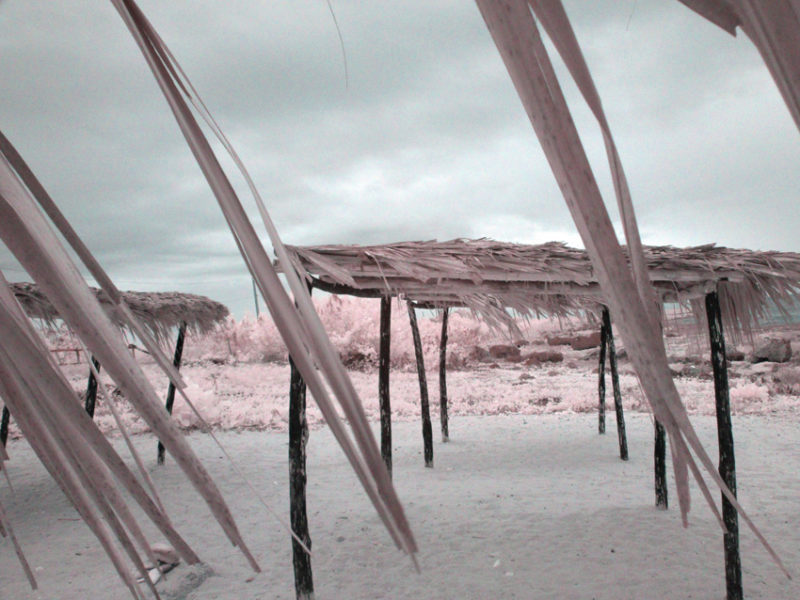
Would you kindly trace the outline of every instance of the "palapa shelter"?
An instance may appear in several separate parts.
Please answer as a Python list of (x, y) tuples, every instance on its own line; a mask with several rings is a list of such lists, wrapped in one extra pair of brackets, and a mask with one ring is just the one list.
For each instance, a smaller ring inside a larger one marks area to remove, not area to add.
[[(159, 339), (167, 337), (170, 331), (183, 325), (190, 333), (206, 333), (229, 316), (229, 310), (225, 305), (204, 296), (179, 292), (147, 292), (127, 291), (122, 293), (123, 298), (139, 322), (147, 328), (153, 336)], [(11, 283), (11, 289), (29, 317), (50, 322), (60, 319), (56, 309), (35, 283)], [(117, 325), (123, 328), (128, 328), (128, 323), (114, 311), (112, 303), (100, 289), (92, 288), (98, 301)]]
[[(602, 334), (613, 344), (605, 300), (587, 252), (556, 242), (534, 245), (505, 243), (486, 239), (456, 239), (448, 241), (419, 241), (367, 246), (351, 245), (287, 246), (292, 267), (306, 278), (310, 287), (333, 293), (385, 299), (400, 295), (416, 307), (444, 309), (440, 373), (443, 390), (447, 307), (467, 307), (491, 325), (515, 327), (511, 313), (527, 316), (549, 315), (566, 316), (584, 312), (594, 313), (602, 322)], [(651, 282), (661, 303), (677, 303), (692, 310), (699, 326), (706, 327), (704, 298), (713, 291), (717, 295), (724, 328), (735, 335), (748, 331), (776, 309), (786, 315), (785, 307), (800, 300), (800, 254), (795, 253), (725, 248), (709, 244), (701, 246), (682, 248), (668, 246), (644, 247), (644, 255)], [(441, 398), (442, 436), (447, 439), (446, 390)], [(388, 335), (388, 317), (381, 322), (382, 336)], [(424, 369), (420, 364), (422, 394), (425, 398)], [(385, 448), (384, 459), (390, 466), (390, 448)], [(416, 338), (415, 320), (412, 313), (412, 331)], [(613, 378), (616, 360), (611, 352)], [(621, 455), (627, 454), (621, 438)]]
[[(598, 431), (605, 434), (605, 358), (608, 353), (621, 460), (629, 459), (610, 313), (587, 252), (556, 242), (534, 245), (504, 243), (486, 239), (456, 239), (448, 241), (418, 241), (366, 246), (352, 245), (287, 246), (292, 268), (305, 277), (309, 286), (331, 293), (381, 299), (379, 366), (379, 399), (381, 418), (381, 453), (389, 471), (392, 467), (391, 419), (389, 380), (391, 297), (403, 297), (407, 302), (418, 370), (425, 466), (433, 468), (433, 445), (426, 375), (415, 311), (417, 307), (443, 309), (439, 359), (441, 441), (449, 441), (446, 376), (447, 318), (450, 307), (466, 307), (494, 327), (509, 326), (514, 334), (512, 312), (525, 317), (543, 315), (565, 316), (593, 312), (600, 320)], [(648, 274), (660, 304), (677, 303), (693, 311), (698, 327), (708, 326), (717, 395), (718, 426), (722, 453), (727, 452), (730, 462), (722, 465), (733, 478), (733, 453), (723, 331), (748, 332), (776, 309), (787, 316), (786, 307), (800, 302), (800, 253), (729, 249), (711, 244), (682, 248), (667, 246), (643, 247)], [(666, 476), (666, 437), (663, 425), (655, 419), (654, 483), (656, 507), (668, 507)], [(302, 556), (296, 570), (311, 570), (307, 558)], [(308, 534), (305, 514), (295, 522)], [(293, 372), (291, 391), (296, 395), (298, 374)], [(304, 505), (293, 503), (293, 511), (304, 514)]]
[[(465, 306), (495, 327), (507, 326), (516, 333), (512, 313), (524, 316), (565, 316), (591, 312), (601, 321), (601, 336), (612, 349), (613, 339), (606, 301), (587, 252), (556, 242), (534, 245), (504, 243), (486, 239), (456, 239), (448, 241), (419, 241), (367, 246), (349, 245), (287, 246), (293, 269), (307, 278), (309, 286), (333, 293), (386, 299), (400, 295), (408, 301), (417, 354), (423, 407), (423, 422), (427, 422), (427, 389), (413, 306), (444, 309), (440, 361), (440, 413), (443, 440), (448, 437), (445, 372), (447, 308)], [(713, 291), (716, 295), (724, 328), (737, 338), (777, 310), (783, 313), (800, 298), (800, 253), (730, 249), (709, 244), (701, 246), (682, 248), (668, 246), (644, 247), (644, 256), (650, 280), (661, 304), (677, 303), (693, 311), (699, 328), (707, 325), (704, 298)], [(620, 426), (620, 456), (627, 457), (619, 392), (615, 384), (615, 402)], [(381, 336), (388, 336), (389, 305), (382, 307)], [(428, 424), (424, 424), (427, 463), (432, 461)], [(608, 352), (613, 383), (617, 378), (614, 351)], [(602, 383), (606, 346), (604, 342), (599, 369)], [(390, 446), (384, 443), (384, 459), (390, 467)], [(600, 399), (600, 427), (602, 432), (604, 401)]]
[[(200, 295), (177, 292), (147, 292), (127, 291), (122, 293), (122, 297), (139, 323), (147, 329), (154, 338), (164, 343), (169, 339), (171, 330), (177, 330), (175, 349), (173, 355), (173, 367), (180, 369), (186, 332), (206, 333), (228, 317), (229, 311), (225, 305)], [(16, 299), (31, 319), (38, 319), (49, 324), (61, 319), (57, 310), (35, 283), (17, 282), (9, 285)], [(94, 416), (98, 384), (96, 376), (101, 364), (92, 356), (85, 398), (85, 407), (88, 414)], [(114, 305), (101, 289), (91, 288), (97, 300), (114, 323), (122, 329), (130, 329), (129, 323), (114, 309)], [(7, 441), (10, 416), (8, 408), (4, 405), (0, 422), (0, 444), (5, 445)], [(171, 415), (175, 394), (175, 385), (170, 381), (166, 401), (166, 409)], [(164, 446), (159, 441), (156, 462), (163, 464), (165, 456)]]

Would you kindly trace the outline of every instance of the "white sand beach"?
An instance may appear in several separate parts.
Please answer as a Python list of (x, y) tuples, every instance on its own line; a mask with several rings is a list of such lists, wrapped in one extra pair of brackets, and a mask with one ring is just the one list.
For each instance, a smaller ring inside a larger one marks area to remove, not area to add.
[[(435, 469), (423, 467), (419, 422), (407, 421), (394, 424), (394, 479), (419, 543), (420, 572), (395, 548), (326, 427), (312, 431), (308, 449), (308, 501), (316, 598), (391, 599), (563, 598), (567, 599), (724, 598), (721, 531), (696, 488), (689, 529), (682, 529), (677, 509), (655, 510), (652, 487), (652, 427), (648, 414), (628, 414), (629, 462), (618, 460), (613, 414), (605, 437), (597, 435), (595, 414), (503, 415), (454, 417), (451, 424), (451, 443), (435, 445)], [(264, 571), (256, 575), (226, 539), (173, 462), (155, 467), (155, 442), (148, 434), (135, 437), (174, 522), (207, 563), (202, 567), (180, 566), (158, 585), (164, 598), (209, 599), (259, 598), (289, 599), (294, 597), (289, 537), (247, 489), (206, 434), (193, 433), (191, 443), (219, 483)], [(1, 491), (19, 537), (40, 581), (40, 590), (31, 592), (8, 543), (0, 550), (1, 598), (47, 599), (124, 598), (127, 593), (100, 547), (22, 441), (11, 442), (9, 470), (16, 492)], [(795, 525), (800, 503), (800, 424), (795, 416), (735, 416), (734, 421), (740, 499), (794, 574), (800, 574), (800, 532)], [(257, 489), (280, 515), (288, 514), (287, 441), (285, 432), (220, 432), (220, 438)], [(751, 533), (743, 526), (741, 547), (745, 597), (771, 599), (800, 597), (800, 582), (786, 580)], [(715, 453), (715, 419), (698, 415), (693, 419), (708, 450)]]

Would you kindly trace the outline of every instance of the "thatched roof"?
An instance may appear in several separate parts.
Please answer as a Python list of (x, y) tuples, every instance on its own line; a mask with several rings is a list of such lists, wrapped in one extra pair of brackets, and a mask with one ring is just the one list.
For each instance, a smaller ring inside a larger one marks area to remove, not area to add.
[[(133, 313), (145, 327), (159, 339), (165, 336), (172, 329), (179, 326), (181, 322), (186, 322), (188, 330), (195, 332), (206, 332), (225, 319), (229, 314), (227, 307), (220, 303), (203, 296), (176, 292), (143, 292), (129, 291), (123, 293), (124, 298)], [(34, 283), (12, 283), (11, 287), (15, 296), (29, 316), (51, 322), (59, 319), (59, 315), (51, 303)], [(111, 305), (101, 290), (92, 288), (103, 308), (110, 309)], [(113, 311), (107, 310), (112, 320), (120, 326), (126, 326)]]
[[(449, 241), (405, 242), (372, 246), (342, 245), (316, 246), (287, 246), (295, 269), (313, 278), (315, 286), (329, 291), (364, 296), (400, 295), (426, 306), (466, 306), (486, 316), (487, 306), (496, 318), (496, 307), (510, 308), (521, 314), (570, 314), (579, 309), (593, 310), (605, 302), (586, 251), (554, 242), (537, 245), (509, 244), (486, 239), (473, 240), (457, 239)], [(676, 302), (689, 306), (715, 287), (719, 292), (725, 320), (735, 329), (756, 324), (775, 305), (779, 308), (800, 299), (800, 253), (766, 252), (727, 248), (710, 245), (681, 248), (667, 246), (645, 247), (645, 256), (651, 280), (662, 302)]]

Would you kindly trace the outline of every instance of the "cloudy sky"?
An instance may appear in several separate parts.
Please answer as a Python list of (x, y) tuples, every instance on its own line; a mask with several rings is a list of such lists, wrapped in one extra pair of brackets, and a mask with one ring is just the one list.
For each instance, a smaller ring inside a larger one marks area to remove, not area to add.
[[(579, 247), (580, 240), (519, 101), (475, 4), (466, 0), (332, 1), (345, 46), (345, 63), (334, 22), (324, 0), (273, 1), (233, 0), (141, 0), (141, 4), (248, 165), (286, 244), (361, 243), (485, 236), (505, 241), (531, 243), (559, 240)], [(176, 290), (203, 294), (226, 303), (238, 316), (253, 309), (252, 285), (219, 210), (137, 48), (110, 3), (75, 0), (1, 0), (0, 5), (0, 125), (121, 289)], [(729, 36), (673, 0), (564, 0), (610, 119), (630, 182), (645, 243), (683, 246), (713, 242), (732, 247), (800, 251), (800, 136), (751, 42)], [(570, 84), (564, 87), (610, 208), (615, 206), (598, 130)], [(9, 251), (0, 246), (0, 267), (10, 280), (27, 279)]]

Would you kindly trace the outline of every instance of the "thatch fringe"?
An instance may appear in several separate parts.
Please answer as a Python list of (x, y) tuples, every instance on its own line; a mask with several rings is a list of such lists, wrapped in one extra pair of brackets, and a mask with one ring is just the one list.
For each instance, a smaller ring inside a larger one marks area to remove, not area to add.
[[(491, 323), (505, 322), (501, 313), (508, 309), (522, 316), (565, 316), (588, 310), (594, 312), (605, 301), (587, 252), (556, 242), (534, 245), (512, 244), (486, 239), (455, 239), (448, 241), (417, 241), (368, 246), (349, 245), (287, 246), (294, 268), (325, 283), (343, 286), (364, 295), (401, 295), (419, 304), (439, 307), (466, 306)], [(785, 308), (800, 301), (800, 253), (735, 249), (708, 244), (692, 247), (653, 246), (644, 248), (646, 267), (661, 302), (675, 302), (687, 307), (713, 289), (719, 292), (726, 329), (736, 334), (756, 326), (775, 309), (788, 315)]]

